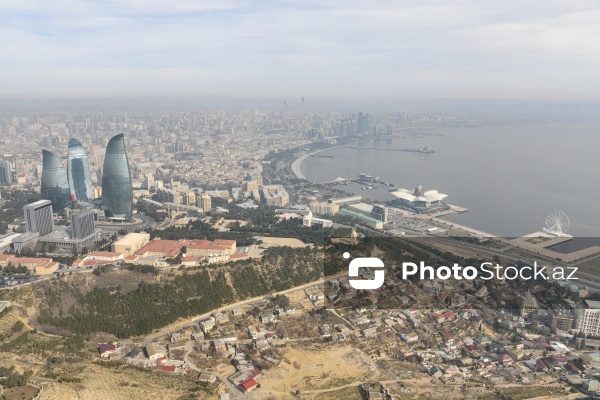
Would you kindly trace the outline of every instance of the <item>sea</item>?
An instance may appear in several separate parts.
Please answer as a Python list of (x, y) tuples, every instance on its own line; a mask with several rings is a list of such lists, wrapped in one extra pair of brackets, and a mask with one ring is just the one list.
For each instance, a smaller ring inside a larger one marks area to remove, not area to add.
[[(568, 216), (570, 225), (568, 233), (576, 237), (600, 238), (600, 123), (570, 123), (535, 123), (499, 125), (478, 127), (442, 128), (400, 138), (386, 139), (370, 139), (357, 145), (376, 149), (335, 148), (319, 154), (330, 157), (309, 157), (301, 164), (301, 171), (308, 180), (319, 183), (331, 181), (339, 177), (356, 179), (360, 173), (378, 177), (401, 188), (412, 189), (420, 184), (426, 190), (434, 189), (448, 195), (445, 202), (469, 209), (466, 213), (447, 216), (444, 219), (498, 236), (507, 237), (521, 236), (542, 230), (550, 213), (560, 211)], [(394, 198), (382, 184), (370, 190), (362, 190), (362, 185), (352, 184), (341, 188), (359, 195), (381, 201), (390, 200)], [(420, 148), (430, 146), (436, 153), (427, 154), (386, 150), (391, 148), (402, 149)]]

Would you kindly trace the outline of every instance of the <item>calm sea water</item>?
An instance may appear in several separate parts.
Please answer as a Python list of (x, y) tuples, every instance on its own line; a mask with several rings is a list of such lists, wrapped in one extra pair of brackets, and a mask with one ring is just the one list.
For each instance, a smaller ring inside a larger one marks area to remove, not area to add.
[[(600, 237), (600, 124), (580, 123), (558, 124), (521, 124), (472, 128), (447, 128), (434, 131), (432, 136), (363, 142), (360, 146), (386, 148), (413, 148), (429, 146), (435, 150), (435, 154), (425, 154), (380, 150), (339, 148), (322, 153), (334, 158), (308, 157), (301, 168), (307, 179), (316, 182), (330, 181), (338, 177), (355, 178), (361, 173), (379, 176), (382, 180), (410, 190), (420, 183), (426, 190), (434, 189), (446, 194), (448, 203), (468, 208), (468, 213), (444, 217), (448, 220), (500, 236), (518, 236), (541, 230), (545, 225), (546, 216), (553, 211), (561, 211), (567, 214), (571, 222), (570, 234), (579, 237)], [(363, 191), (359, 185), (349, 185), (346, 190), (379, 200), (389, 200), (393, 198), (384, 188)]]

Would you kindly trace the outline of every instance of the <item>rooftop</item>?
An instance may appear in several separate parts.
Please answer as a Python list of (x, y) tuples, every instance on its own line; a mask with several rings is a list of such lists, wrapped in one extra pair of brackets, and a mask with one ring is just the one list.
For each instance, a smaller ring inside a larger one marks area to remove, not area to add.
[(100, 251), (93, 251), (88, 254), (88, 257), (96, 256), (97, 257), (117, 257), (123, 254), (123, 253), (116, 252)]
[(28, 206), (37, 206), (46, 205), (48, 203), (52, 203), (48, 200), (41, 199), (43, 200), (39, 200), (32, 203), (28, 204)]
[(346, 214), (359, 218), (374, 224), (378, 224), (382, 222), (380, 221), (370, 217), (366, 216), (363, 214), (346, 209), (343, 209), (339, 212)]
[(181, 242), (170, 240), (155, 240), (151, 241), (135, 252), (136, 255), (143, 255), (149, 252), (154, 252), (165, 253), (165, 256), (170, 257), (176, 257), (179, 253), (183, 245)]
[[(533, 297), (529, 291), (527, 291), (523, 299), (523, 307), (534, 308), (539, 308), (539, 306), (537, 300)], [(600, 305), (600, 302), (597, 303)]]
[(586, 300), (585, 301), (585, 302), (588, 308), (593, 309), (600, 309), (600, 301)]

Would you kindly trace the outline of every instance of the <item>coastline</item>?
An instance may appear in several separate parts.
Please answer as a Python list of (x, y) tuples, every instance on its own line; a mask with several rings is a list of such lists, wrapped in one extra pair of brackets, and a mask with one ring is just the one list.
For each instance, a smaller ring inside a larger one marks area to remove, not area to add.
[(302, 174), (301, 170), (301, 166), (304, 160), (308, 157), (309, 157), (310, 153), (303, 155), (296, 159), (291, 163), (291, 170), (294, 175), (299, 179), (306, 179), (304, 175)]
[[(456, 229), (474, 236), (491, 239), (503, 244), (541, 256), (567, 263), (578, 261), (594, 255), (600, 252), (600, 247), (597, 246), (576, 251), (572, 253), (564, 254), (558, 253), (544, 247), (530, 245), (506, 238), (502, 237), (454, 222), (448, 221), (441, 218), (428, 215), (421, 215), (415, 214), (410, 216), (412, 218), (425, 221), (433, 221), (450, 229)], [(303, 155), (294, 160), (291, 164), (291, 169), (294, 175), (300, 179), (306, 179), (301, 170), (301, 166), (304, 161), (313, 154), (317, 154), (325, 151), (346, 146), (338, 146), (330, 148), (315, 151)]]
[[(344, 148), (354, 144), (367, 140), (365, 139), (362, 140), (358, 140), (349, 144), (339, 145), (341, 146), (336, 146), (324, 149), (320, 149), (303, 155), (291, 162), (290, 167), (293, 174), (299, 179), (303, 179), (308, 180), (303, 174), (301, 170), (301, 165), (307, 158), (311, 156), (322, 152), (339, 148)], [(315, 182), (310, 181), (314, 184)]]
[[(346, 145), (342, 146), (337, 146), (324, 149), (317, 150), (303, 155), (296, 159), (291, 163), (291, 169), (293, 174), (299, 179), (307, 179), (303, 174), (301, 170), (301, 166), (304, 161), (309, 157), (316, 154), (326, 151), (342, 147), (346, 147)], [(315, 182), (310, 181), (314, 184)]]

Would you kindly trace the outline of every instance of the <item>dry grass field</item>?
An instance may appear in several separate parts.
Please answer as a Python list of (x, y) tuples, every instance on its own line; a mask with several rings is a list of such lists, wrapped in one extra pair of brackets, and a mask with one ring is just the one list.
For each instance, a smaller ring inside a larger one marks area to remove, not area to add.
[(79, 383), (53, 383), (46, 386), (40, 400), (146, 400), (150, 399), (173, 400), (184, 398), (194, 393), (190, 399), (215, 399), (220, 398), (215, 389), (213, 394), (201, 391), (195, 392), (190, 391), (197, 386), (191, 380), (164, 373), (141, 372), (131, 368), (116, 370), (94, 365), (90, 365), (78, 376), (83, 380)]
[(16, 400), (31, 399), (38, 393), (38, 389), (32, 386), (28, 385), (24, 386), (9, 388), (5, 389), (3, 393), (6, 399), (7, 400)]
[(259, 390), (261, 394), (279, 396), (300, 390), (301, 392), (325, 390), (354, 384), (375, 378), (377, 370), (373, 363), (361, 351), (348, 346), (332, 347), (326, 351), (307, 349), (289, 348), (278, 366), (264, 373), (261, 379), (261, 386)]

